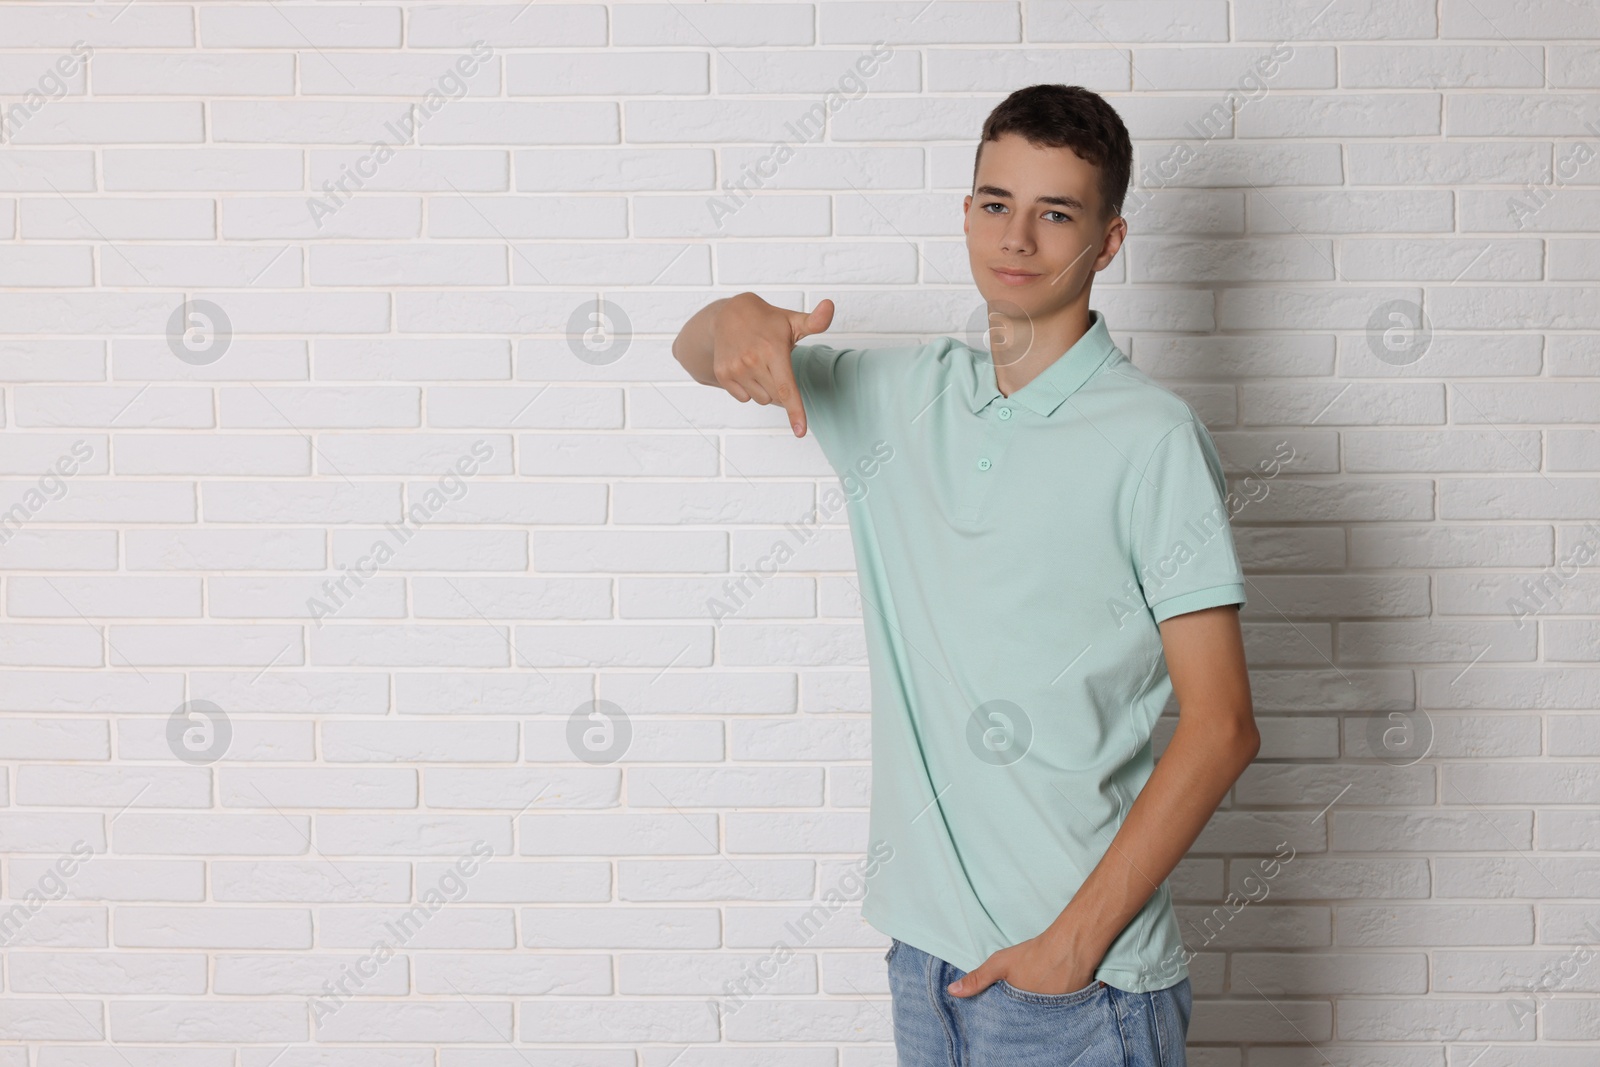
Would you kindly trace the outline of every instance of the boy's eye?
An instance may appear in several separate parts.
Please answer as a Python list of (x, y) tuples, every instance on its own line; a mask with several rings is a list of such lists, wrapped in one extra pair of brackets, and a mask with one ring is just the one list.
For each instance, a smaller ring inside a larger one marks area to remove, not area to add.
[[(1053, 210), (1046, 213), (1047, 216), (1058, 216), (1058, 218), (1052, 219), (1052, 221), (1061, 222), (1071, 221), (1069, 216), (1063, 211)], [(981, 210), (990, 213), (996, 213), (988, 211), (991, 208), (999, 208), (1004, 211), (1007, 206), (998, 202), (992, 202), (982, 205)]]

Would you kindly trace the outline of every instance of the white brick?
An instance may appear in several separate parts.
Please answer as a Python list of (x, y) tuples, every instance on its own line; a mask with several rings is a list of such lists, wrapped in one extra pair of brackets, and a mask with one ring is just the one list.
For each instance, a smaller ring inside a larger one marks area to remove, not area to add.
[(1100, 1), (1084, 4), (1040, 7), (1030, 12), (1027, 40), (1038, 42), (1102, 42), (1107, 39), (1138, 42), (1182, 40), (1186, 42), (1221, 41), (1228, 38), (1228, 6), (1215, 0), (1199, 4), (1189, 4), (1174, 0), (1161, 0), (1130, 10), (1123, 4)]
[[(300, 251), (281, 248), (230, 248), (204, 245), (146, 246), (123, 247), (122, 254), (101, 260), (101, 279), (112, 285), (132, 286), (145, 285), (263, 285), (299, 288), (306, 277)], [(178, 366), (189, 366), (173, 357), (173, 350), (164, 343), (149, 353), (175, 373)], [(246, 342), (233, 342), (239, 346), (228, 349), (241, 357), (229, 363), (244, 362)], [(146, 378), (161, 378), (151, 367)]]
[(1329, 10), (1317, 0), (1240, 0), (1235, 6), (1235, 20), (1240, 37), (1247, 40), (1320, 39), (1362, 39), (1387, 40), (1405, 38), (1433, 37), (1437, 31), (1434, 5), (1426, 0), (1402, 0), (1392, 3), (1382, 3), (1366, 0), (1342, 9)]
[(103, 1009), (101, 1001), (63, 997), (39, 998), (14, 998), (9, 998), (8, 1010), (0, 1025), (0, 1040), (15, 1041), (103, 1041), (107, 1036), (102, 1023)]
[(617, 53), (609, 55), (590, 52), (544, 53), (508, 56), (506, 66), (506, 92), (511, 96), (582, 95), (703, 95), (709, 91), (709, 73), (706, 53), (697, 52)]
[(619, 141), (618, 107), (613, 102), (550, 102), (463, 100), (440, 112), (438, 118), (420, 129), (417, 135), (422, 145), (444, 145), (613, 144)]
[(320, 96), (402, 96), (422, 99), (431, 89), (457, 99), (460, 95), (498, 96), (501, 81), (499, 61), (466, 51), (456, 54), (407, 54), (319, 50), (313, 55), (300, 54), (300, 85), (302, 94)]
[(124, 96), (214, 96), (237, 95), (264, 96), (292, 95), (294, 91), (294, 63), (291, 55), (236, 53), (191, 54), (175, 53), (121, 54), (110, 52), (96, 57), (93, 67), (94, 87), (97, 94)]
[[(507, 253), (504, 248), (489, 245), (435, 244), (398, 249), (392, 246), (344, 244), (313, 248), (311, 259), (311, 284), (324, 286), (371, 285), (403, 286), (503, 285), (508, 283)], [(323, 390), (325, 394), (338, 395), (336, 390)]]
[[(1227, 90), (1240, 87), (1248, 76), (1275, 89), (1330, 89), (1336, 85), (1336, 50), (1331, 47), (1318, 47), (1289, 41), (1274, 45), (1163, 47), (1159, 45), (1132, 50), (1132, 67), (1144, 81), (1167, 90)], [(1070, 53), (1075, 61), (1105, 63), (1104, 51), (1092, 48), (1079, 52), (1056, 50), (1035, 52), (1044, 63), (1057, 56)], [(1099, 86), (1084, 82), (1098, 91), (1113, 90), (1124, 84)], [(937, 52), (930, 55), (930, 64), (947, 54)], [(994, 53), (1002, 59), (1015, 52)]]
[(618, 802), (621, 782), (620, 774), (612, 769), (490, 769), (429, 768), (426, 775), (426, 803), (432, 808), (507, 808), (519, 812), (531, 805), (564, 808), (613, 806)]
[(304, 1041), (310, 1036), (304, 1003), (268, 1001), (147, 1001), (111, 1002), (109, 1036), (114, 1042), (148, 1042), (171, 1041), (235, 1043), (278, 1043)]
[(1323, 96), (1300, 95), (1267, 99), (1240, 115), (1236, 125), (1236, 137), (1247, 138), (1306, 136), (1311, 137), (1357, 137), (1366, 136), (1394, 138), (1436, 135), (1441, 132), (1442, 97), (1421, 92), (1401, 94), (1381, 93), (1366, 94), (1346, 93)]
[(721, 47), (763, 45), (803, 45), (813, 43), (812, 27), (813, 11), (810, 5), (778, 3), (758, 9), (735, 3), (711, 3), (697, 9), (698, 18), (689, 18), (667, 5), (651, 4), (630, 4), (613, 10), (614, 25), (612, 43), (624, 46), (684, 45)]
[(1594, 119), (1571, 93), (1455, 93), (1445, 97), (1445, 131), (1455, 138), (1484, 138), (1490, 136), (1534, 136), (1538, 138), (1594, 138)]
[(101, 102), (56, 102), (36, 115), (24, 126), (14, 131), (9, 139), (14, 143), (26, 145), (62, 144), (199, 144), (205, 139), (200, 102), (105, 101)]
[(115, 943), (120, 947), (303, 949), (311, 947), (311, 912), (301, 909), (220, 907), (196, 908), (175, 908), (124, 906), (117, 910), (114, 921)]
[(454, 954), (433, 952), (416, 955), (416, 986), (419, 993), (452, 994), (513, 994), (540, 995), (560, 992), (564, 995), (609, 993), (611, 989), (610, 960), (604, 955)]
[(513, 159), (517, 175), (517, 190), (525, 192), (561, 192), (588, 189), (622, 190), (691, 189), (709, 190), (713, 188), (713, 151), (704, 148), (660, 149), (615, 148), (577, 148), (547, 149), (531, 148), (514, 152)]
[(1021, 40), (1020, 11), (1013, 5), (998, 7), (987, 3), (958, 0), (924, 14), (909, 2), (828, 2), (820, 5), (821, 39), (827, 43), (860, 42), (887, 42), (893, 44), (942, 42), (973, 43), (1014, 43)]
[[(915, 93), (922, 84), (922, 71), (917, 63), (918, 52), (875, 42), (875, 48), (832, 48), (823, 51), (809, 48), (773, 51), (743, 50), (711, 56), (718, 93), (735, 94), (797, 93), (820, 94), (840, 90), (858, 94), (862, 86), (876, 93)], [(1026, 62), (1022, 54), (996, 51), (962, 50), (945, 56), (972, 56), (978, 60), (966, 68), (979, 77), (998, 77), (994, 74), (978, 75), (978, 68), (990, 66), (988, 61), (1009, 66), (1011, 61)], [(1091, 77), (1090, 61), (1085, 58), (1077, 67), (1077, 77)], [(1118, 67), (1119, 56), (1110, 56), (1110, 68)], [(1035, 64), (1043, 61), (1043, 53), (1032, 53)], [(1112, 88), (1127, 84), (1125, 78)]]
[(1369, 191), (1335, 192), (1300, 192), (1277, 190), (1268, 197), (1253, 192), (1246, 197), (1251, 229), (1269, 233), (1357, 233), (1366, 234), (1402, 231), (1445, 232), (1451, 227), (1451, 198), (1427, 190), (1377, 193)]
[(1442, 47), (1441, 46), (1345, 46), (1342, 50), (1341, 81), (1352, 88), (1413, 88), (1542, 86), (1542, 56), (1530, 48), (1518, 48), (1506, 45)]
[(74, 5), (42, 5), (6, 8), (0, 15), (0, 36), (10, 42), (36, 48), (67, 49), (80, 38), (94, 48), (129, 47), (191, 47), (196, 43), (191, 30), (192, 12), (182, 8), (153, 7), (129, 13), (128, 19), (109, 19)]
[(606, 43), (607, 14), (603, 6), (588, 4), (558, 4), (540, 5), (524, 10), (497, 4), (460, 4), (438, 5), (422, 4), (410, 9), (408, 41), (415, 48), (458, 47), (468, 45), (481, 38), (503, 47), (527, 47), (600, 46)]
[(189, 808), (209, 807), (211, 803), (211, 778), (209, 770), (200, 767), (154, 768), (126, 767), (93, 767), (37, 764), (21, 767), (17, 773), (17, 804), (59, 807), (98, 806), (116, 811), (138, 807)]
[[(301, 761), (312, 759), (314, 723), (307, 721), (269, 721), (238, 718), (232, 721), (232, 739), (226, 751), (220, 758), (225, 761)], [(121, 719), (117, 725), (117, 744), (121, 759), (171, 761), (173, 754), (166, 732), (167, 720), (161, 719)]]
[(161, 994), (204, 994), (207, 985), (206, 958), (200, 954), (120, 953), (58, 953), (12, 952), (9, 956), (10, 987), (14, 992), (41, 993)]
[[(196, 149), (108, 149), (102, 152), (105, 186), (110, 191), (288, 191), (303, 189), (302, 168), (303, 152), (298, 149), (242, 149), (209, 147)], [(234, 249), (233, 253), (242, 255), (248, 250)], [(139, 249), (147, 254), (155, 249)], [(101, 265), (110, 267), (109, 259)]]
[[(197, 902), (204, 899), (204, 864), (197, 860), (134, 860), (97, 855), (93, 860), (78, 867), (69, 881), (68, 898), (75, 900), (143, 901), (176, 901)], [(14, 859), (9, 866), (15, 884), (31, 887), (39, 883), (55, 859)]]
[(412, 770), (365, 769), (355, 770), (324, 768), (287, 769), (238, 767), (225, 769), (219, 780), (219, 799), (225, 807), (259, 808), (264, 807), (311, 808), (332, 807), (369, 808), (408, 808), (417, 806), (417, 773)]
[(52, 197), (48, 200), (30, 197), (20, 201), (23, 237), (71, 237), (110, 240), (117, 238), (191, 238), (196, 241), (217, 236), (212, 223), (216, 204), (202, 198), (183, 200), (155, 200), (151, 198), (105, 197), (98, 200)]
[(117, 852), (138, 854), (217, 855), (301, 855), (308, 852), (310, 819), (302, 815), (253, 815), (229, 814), (163, 815), (131, 812), (118, 819), (112, 830)]
[(313, 996), (324, 994), (324, 983), (337, 982), (347, 971), (360, 976), (359, 992), (363, 995), (403, 995), (410, 991), (406, 956), (392, 958), (377, 966), (375, 974), (366, 975), (362, 972), (374, 966), (361, 954), (318, 953), (311, 954), (218, 954), (215, 958), (214, 991), (220, 994), (259, 996), (291, 994)]
[(326, 338), (317, 342), (317, 375), (320, 380), (435, 379), (452, 381), (473, 380), (504, 380), (510, 377), (510, 348), (504, 340), (463, 338), (445, 340)]
[(354, 1001), (343, 1004), (336, 1013), (324, 1019), (315, 1032), (318, 1041), (335, 1042), (366, 1041), (395, 1041), (419, 1043), (506, 1044), (513, 1038), (512, 1006), (504, 1002), (491, 1001), (390, 1003)]
[(354, 237), (366, 239), (416, 237), (421, 229), (422, 205), (420, 199), (408, 197), (390, 197), (358, 199), (341, 203), (332, 214), (318, 215), (308, 209), (306, 198), (284, 197), (237, 197), (224, 201), (221, 208), (221, 231), (224, 239), (239, 240), (261, 239), (294, 240), (332, 239)]
[(1507, 0), (1486, 0), (1476, 6), (1451, 4), (1443, 8), (1446, 16), (1440, 28), (1440, 37), (1486, 37), (1490, 26), (1506, 26), (1513, 38), (1558, 38), (1600, 36), (1600, 15), (1585, 4), (1563, 0), (1538, 8), (1525, 8)]
[(2, 812), (0, 816), (0, 851), (66, 854), (79, 841), (85, 842), (93, 852), (105, 851), (104, 817), (97, 813), (32, 813)]
[(404, 761), (447, 762), (462, 761), (514, 761), (517, 757), (517, 724), (510, 722), (385, 722), (326, 722), (322, 728), (323, 751), (327, 759), (340, 762), (381, 762)]
[(200, 41), (208, 50), (235, 47), (262, 48), (321, 49), (345, 47), (396, 48), (401, 44), (401, 8), (395, 7), (345, 5), (321, 7), (295, 13), (300, 17), (290, 20), (269, 8), (250, 5), (241, 7), (207, 6), (199, 8)]
[(82, 287), (91, 284), (93, 272), (92, 259), (85, 254), (89, 250), (60, 246), (35, 248), (22, 248), (6, 263), (0, 266), (0, 283), (8, 286), (41, 285), (53, 287)]
[(1535, 183), (1548, 173), (1552, 149), (1551, 144), (1535, 142), (1482, 142), (1466, 141), (1461, 143), (1373, 143), (1353, 142), (1347, 146), (1351, 184), (1435, 184), (1485, 181), (1492, 175), (1496, 183)]
[(329, 948), (367, 949), (381, 941), (399, 949), (510, 949), (516, 947), (515, 914), (512, 908), (489, 908), (472, 906), (472, 879), (465, 879), (465, 896), (458, 901), (439, 904), (437, 908), (421, 903), (406, 907), (375, 909), (323, 909), (317, 916), (319, 943)]
[(210, 863), (212, 894), (216, 900), (228, 902), (398, 902), (410, 899), (410, 866), (402, 862), (361, 862), (342, 859), (336, 864), (323, 857), (309, 861), (241, 861), (215, 860)]

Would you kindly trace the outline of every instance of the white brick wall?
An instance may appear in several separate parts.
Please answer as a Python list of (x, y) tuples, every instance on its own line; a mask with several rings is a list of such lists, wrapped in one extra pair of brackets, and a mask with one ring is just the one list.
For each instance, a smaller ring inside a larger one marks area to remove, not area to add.
[[(813, 440), (794, 441), (778, 413), (690, 383), (668, 352), (676, 328), (708, 299), (751, 288), (791, 308), (836, 300), (835, 342), (886, 343), (963, 332), (976, 309), (957, 215), (982, 117), (1014, 87), (1077, 81), (1109, 96), (1137, 142), (1130, 244), (1098, 281), (1094, 300), (1135, 362), (1185, 395), (1208, 422), (1243, 497), (1235, 535), (1251, 578), (1246, 626), (1263, 750), (1173, 878), (1196, 997), (1189, 1062), (1205, 1067), (1371, 1064), (1578, 1067), (1596, 1055), (1600, 925), (1600, 586), (1590, 560), (1600, 533), (1600, 7), (1583, 0), (1005, 0), (713, 4), (43, 3), (0, 4), (0, 797), (1, 1067), (891, 1067), (882, 938), (846, 909), (807, 938), (793, 927), (865, 850), (870, 742), (859, 604), (844, 516), (809, 520), (832, 476)], [(1427, 309), (1429, 345), (1384, 349), (1393, 302)], [(825, 133), (770, 173), (768, 158), (841, 85)], [(782, 940), (798, 950), (748, 1002), (724, 995)], [(610, 350), (573, 348), (599, 295), (619, 313)], [(799, 549), (775, 576), (748, 581), (776, 543)], [(1285, 441), (1296, 457), (1276, 477), (1245, 479)], [(1256, 873), (1283, 841), (1295, 854), (1269, 882)], [(857, 91), (845, 75), (872, 54), (889, 54)], [(578, 715), (600, 698), (614, 730)]]

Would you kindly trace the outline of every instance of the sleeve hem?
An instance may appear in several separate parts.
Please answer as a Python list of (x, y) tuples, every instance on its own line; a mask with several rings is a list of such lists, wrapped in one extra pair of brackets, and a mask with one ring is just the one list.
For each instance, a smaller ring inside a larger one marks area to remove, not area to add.
[(1151, 608), (1155, 620), (1158, 624), (1173, 616), (1231, 603), (1247, 604), (1243, 583), (1231, 583), (1211, 587), (1182, 594), (1160, 601)]

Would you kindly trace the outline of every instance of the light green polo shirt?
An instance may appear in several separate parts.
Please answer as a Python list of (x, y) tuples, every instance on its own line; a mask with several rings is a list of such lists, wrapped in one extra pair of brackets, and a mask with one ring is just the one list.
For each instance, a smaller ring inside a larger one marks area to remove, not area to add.
[[(791, 354), (810, 430), (844, 485), (862, 599), (872, 698), (872, 784), (868, 847), (893, 849), (869, 879), (861, 914), (873, 927), (970, 972), (996, 951), (1037, 935), (1053, 922), (1100, 860), (1154, 766), (1150, 734), (1171, 693), (1157, 623), (1178, 614), (1247, 600), (1231, 532), (1222, 468), (1209, 433), (1186, 402), (1138, 370), (1114, 344), (1099, 311), (1088, 330), (1067, 352), (1009, 398), (1000, 393), (988, 354), (947, 336), (922, 345), (865, 350), (801, 344)], [(1094, 976), (1121, 989), (1140, 992), (1172, 986), (1189, 972), (1166, 881), (1108, 949)]]

